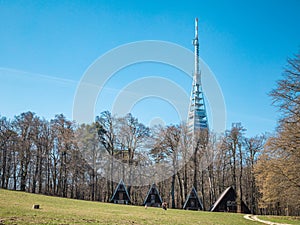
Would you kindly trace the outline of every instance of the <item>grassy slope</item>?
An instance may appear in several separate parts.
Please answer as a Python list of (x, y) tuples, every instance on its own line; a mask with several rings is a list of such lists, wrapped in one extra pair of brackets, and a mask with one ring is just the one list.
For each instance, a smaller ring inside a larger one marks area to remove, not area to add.
[(265, 220), (278, 223), (283, 223), (295, 225), (300, 225), (300, 217), (294, 217), (290, 216), (292, 217), (282, 216), (258, 216), (259, 219)]
[[(220, 213), (216, 213), (197, 211), (190, 211), (170, 209), (166, 211), (159, 208), (151, 208), (145, 209), (144, 207), (120, 205), (85, 201), (46, 196), (6, 190), (0, 189), (0, 224), (203, 224), (207, 225), (216, 224), (220, 225), (225, 224), (254, 224), (261, 224), (254, 222), (245, 220), (242, 214)], [(41, 208), (37, 210), (32, 209), (32, 204), (39, 204)]]

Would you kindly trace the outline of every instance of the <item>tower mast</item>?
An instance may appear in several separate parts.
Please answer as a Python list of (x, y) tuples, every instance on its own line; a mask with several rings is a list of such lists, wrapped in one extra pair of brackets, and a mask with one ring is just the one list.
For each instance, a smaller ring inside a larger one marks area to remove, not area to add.
[(190, 99), (190, 103), (188, 117), (188, 121), (187, 121), (189, 132), (194, 134), (195, 131), (201, 129), (208, 129), (208, 124), (206, 111), (203, 92), (202, 90), (201, 79), (201, 73), (199, 67), (199, 50), (198, 29), (198, 18), (196, 18), (195, 21), (195, 38), (193, 39), (194, 51), (194, 67), (193, 82), (191, 95)]
[(194, 51), (195, 61), (194, 66), (195, 64), (194, 72), (194, 76), (196, 76), (196, 81), (197, 83), (200, 82), (199, 75), (199, 48), (198, 31), (198, 18), (196, 18), (195, 21), (195, 38), (193, 39)]

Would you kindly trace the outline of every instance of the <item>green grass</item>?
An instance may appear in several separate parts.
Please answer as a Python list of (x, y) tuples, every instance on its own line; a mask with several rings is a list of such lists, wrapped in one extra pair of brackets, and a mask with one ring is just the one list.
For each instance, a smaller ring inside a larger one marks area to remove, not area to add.
[[(136, 206), (131, 206), (94, 202), (68, 199), (27, 193), (0, 189), (0, 224), (88, 224), (148, 224), (192, 224), (217, 225), (228, 224), (232, 225), (237, 224), (241, 225), (244, 224), (261, 224), (257, 222), (248, 221), (243, 218), (243, 214), (223, 213), (217, 213), (197, 211), (190, 211), (170, 209), (165, 211), (160, 208), (147, 208)], [(39, 204), (41, 209), (32, 209), (33, 204)]]
[(259, 219), (265, 220), (278, 223), (283, 223), (296, 225), (300, 225), (300, 217), (296, 217), (288, 216), (290, 217), (284, 216), (258, 216)]

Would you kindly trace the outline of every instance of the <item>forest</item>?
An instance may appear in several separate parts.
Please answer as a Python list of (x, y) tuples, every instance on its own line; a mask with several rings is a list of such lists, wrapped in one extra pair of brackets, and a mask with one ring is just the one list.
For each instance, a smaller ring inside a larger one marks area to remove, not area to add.
[[(294, 215), (300, 215), (300, 69), (300, 54), (288, 59), (281, 79), (269, 93), (273, 105), (278, 108), (279, 118), (276, 131), (270, 134), (266, 133), (251, 137), (245, 137), (246, 128), (239, 122), (235, 123), (221, 135), (206, 129), (200, 130), (193, 136), (189, 134), (186, 123), (149, 128), (130, 113), (121, 118), (106, 111), (102, 112), (92, 124), (79, 124), (66, 118), (63, 114), (58, 114), (52, 120), (47, 120), (30, 111), (22, 113), (10, 119), (0, 115), (0, 188), (86, 200), (109, 202), (120, 178), (124, 180), (133, 204), (141, 206), (152, 182), (156, 184), (164, 201), (172, 208), (182, 208), (188, 194), (194, 185), (203, 203), (204, 209), (208, 210), (224, 190), (231, 185), (236, 190), (238, 198), (246, 203), (253, 214)], [(142, 176), (143, 168), (156, 167), (155, 173)]]

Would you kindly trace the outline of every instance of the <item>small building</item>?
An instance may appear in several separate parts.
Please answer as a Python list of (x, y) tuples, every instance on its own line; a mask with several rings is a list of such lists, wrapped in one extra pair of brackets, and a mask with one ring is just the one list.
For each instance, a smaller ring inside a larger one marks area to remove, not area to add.
[(192, 189), (189, 195), (188, 195), (183, 207), (183, 209), (190, 210), (203, 210), (203, 206), (202, 202), (198, 196), (196, 189), (193, 186)]
[(160, 207), (162, 205), (162, 201), (163, 202), (158, 190), (155, 184), (152, 184), (152, 185), (149, 190), (145, 199), (143, 205), (147, 206), (156, 207)]
[(125, 185), (122, 179), (121, 179), (117, 187), (116, 188), (114, 193), (110, 201), (110, 202), (118, 204), (130, 204), (131, 202), (130, 197), (128, 193)]
[[(210, 210), (210, 211), (215, 212), (238, 212), (237, 201), (237, 196), (236, 192), (233, 187), (228, 187), (225, 191), (224, 190), (216, 201), (212, 206)], [(241, 203), (241, 213), (250, 213), (250, 211), (249, 209), (244, 202), (243, 200)]]

